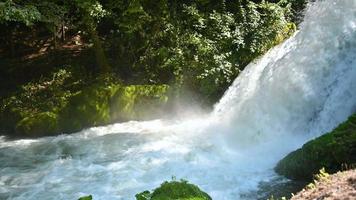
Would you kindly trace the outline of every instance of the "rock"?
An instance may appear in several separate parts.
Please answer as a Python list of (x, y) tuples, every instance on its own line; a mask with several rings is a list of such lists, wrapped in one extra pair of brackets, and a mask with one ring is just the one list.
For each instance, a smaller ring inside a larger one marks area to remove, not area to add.
[(136, 120), (151, 119), (162, 115), (165, 108), (167, 104), (169, 93), (169, 86), (165, 85), (130, 85), (132, 86), (119, 87), (113, 96), (110, 101), (111, 109), (110, 114), (112, 121), (119, 121)]
[(169, 87), (166, 85), (133, 85), (129, 86), (115, 85), (106, 85), (96, 84), (88, 87), (72, 97), (67, 104), (59, 113), (59, 126), (63, 132), (71, 132), (78, 131), (84, 128), (123, 121), (147, 119), (149, 117), (156, 117), (162, 114), (168, 99)]
[(130, 120), (143, 120), (152, 119), (160, 117), (165, 113), (170, 92), (168, 85), (133, 85), (125, 86), (118, 84), (108, 83), (104, 81), (98, 81), (67, 95), (65, 98), (61, 94), (57, 97), (66, 99), (62, 101), (60, 106), (45, 106), (38, 102), (30, 106), (27, 99), (10, 98), (3, 101), (0, 107), (0, 131), (13, 135), (31, 137), (47, 136), (62, 133), (69, 133), (78, 131), (85, 128)]
[(102, 125), (106, 124), (110, 122), (110, 110), (109, 101), (111, 94), (110, 87), (104, 86), (99, 84), (95, 84), (88, 87), (79, 92), (69, 99), (69, 101), (65, 107), (59, 112), (59, 125), (63, 132), (75, 132), (87, 127), (94, 126)]
[(34, 114), (36, 115), (26, 117), (17, 123), (16, 128), (16, 132), (19, 133), (32, 137), (37, 137), (46, 135), (50, 135), (55, 133), (58, 132), (58, 123), (57, 116), (55, 113), (49, 112), (41, 112), (43, 113)]
[(314, 183), (307, 186), (307, 188), (298, 193), (290, 199), (292, 200), (306, 200), (323, 199), (327, 200), (342, 199), (346, 200), (347, 199), (356, 199), (356, 170), (348, 170), (350, 171), (340, 172), (329, 176), (325, 176), (321, 178)]
[(345, 122), (341, 124), (334, 130), (306, 143), (299, 149), (289, 154), (279, 162), (275, 168), (276, 172), (287, 177), (288, 178), (296, 180), (312, 180), (314, 174), (318, 173), (319, 169), (324, 167), (327, 172), (333, 173), (342, 169), (343, 166), (348, 165), (352, 165), (356, 163), (356, 114), (354, 114)]
[(88, 196), (81, 197), (77, 200), (92, 200), (92, 198), (93, 200), (92, 195), (90, 195)]
[(164, 182), (160, 187), (155, 189), (152, 193), (148, 191), (145, 191), (136, 195), (136, 199), (139, 200), (211, 200), (212, 198), (206, 193), (202, 191), (195, 185), (191, 184), (186, 181), (182, 180), (183, 181), (178, 181)]

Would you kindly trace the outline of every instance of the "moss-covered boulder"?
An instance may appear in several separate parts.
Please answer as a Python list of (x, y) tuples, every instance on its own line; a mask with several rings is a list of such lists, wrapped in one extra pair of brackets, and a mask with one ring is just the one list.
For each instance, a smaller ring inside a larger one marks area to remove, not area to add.
[(59, 113), (59, 124), (62, 131), (67, 132), (74, 132), (86, 127), (95, 126), (106, 124), (110, 122), (110, 109), (109, 100), (112, 95), (113, 91), (112, 86), (107, 86), (99, 84), (95, 84), (89, 86), (71, 97), (66, 105)]
[(78, 200), (92, 200), (92, 198), (93, 200), (92, 195), (88, 195), (90, 196), (84, 196), (79, 198)]
[(119, 87), (113, 96), (110, 101), (111, 109), (110, 114), (112, 121), (123, 121), (136, 119), (137, 120), (154, 118), (163, 114), (164, 109), (167, 104), (169, 93), (169, 87), (166, 85), (130, 85), (132, 86)]
[(17, 123), (16, 128), (16, 132), (19, 133), (26, 135), (26, 136), (35, 137), (47, 135), (50, 135), (58, 132), (58, 118), (57, 114), (50, 112), (42, 112), (44, 113), (39, 113), (32, 116), (29, 116), (24, 118)]
[(191, 184), (186, 181), (182, 180), (183, 181), (178, 181), (164, 182), (160, 187), (155, 189), (152, 193), (148, 191), (145, 191), (136, 195), (136, 199), (139, 200), (211, 200), (211, 197), (206, 193), (202, 191), (195, 185)]
[(111, 84), (107, 85), (103, 84), (94, 84), (96, 85), (91, 85), (71, 97), (66, 105), (59, 113), (59, 125), (64, 132), (73, 132), (88, 127), (123, 121), (147, 119), (148, 116), (153, 117), (162, 114), (168, 99), (169, 93), (169, 87), (166, 85), (139, 85), (123, 86), (119, 84)]
[(354, 114), (345, 122), (341, 124), (331, 132), (323, 135), (303, 145), (303, 147), (289, 154), (279, 162), (275, 168), (276, 172), (291, 179), (300, 180), (311, 180), (314, 174), (318, 173), (319, 169), (325, 167), (326, 171), (332, 173), (341, 170), (343, 166), (353, 166), (356, 162), (356, 114)]
[(12, 135), (34, 137), (65, 133), (75, 132), (85, 128), (130, 120), (140, 120), (160, 117), (164, 113), (170, 93), (168, 85), (133, 85), (125, 86), (120, 83), (98, 79), (94, 82), (83, 87), (64, 92), (60, 89), (45, 89), (46, 84), (30, 84), (19, 94), (0, 100), (0, 131)]

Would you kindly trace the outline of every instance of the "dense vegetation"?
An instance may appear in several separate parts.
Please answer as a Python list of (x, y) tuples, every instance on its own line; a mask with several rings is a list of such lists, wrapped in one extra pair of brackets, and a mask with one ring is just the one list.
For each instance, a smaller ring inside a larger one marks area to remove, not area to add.
[[(1, 129), (8, 133), (17, 133), (22, 135), (33, 126), (34, 133), (42, 130), (40, 121), (53, 125), (44, 129), (39, 135), (54, 133), (60, 131), (57, 126), (68, 126), (62, 131), (73, 131), (80, 128), (108, 123), (117, 120), (123, 120), (128, 117), (107, 118), (111, 105), (100, 105), (83, 100), (84, 107), (95, 107), (94, 111), (83, 112), (86, 118), (90, 115), (101, 115), (100, 119), (91, 120), (73, 125), (58, 123), (58, 115), (64, 114), (80, 96), (92, 95), (91, 86), (95, 87), (99, 84), (107, 86), (114, 85), (118, 87), (136, 87), (133, 85), (156, 85), (160, 87), (170, 87), (169, 104), (174, 106), (178, 99), (186, 98), (190, 102), (195, 100), (204, 105), (210, 105), (218, 99), (239, 73), (248, 63), (288, 37), (295, 31), (299, 14), (307, 1), (288, 0), (274, 1), (211, 1), (207, 0), (193, 1), (176, 0), (172, 1), (157, 1), (137, 0), (133, 1), (111, 0), (67, 0), (63, 1), (53, 0), (40, 1), (32, 0), (6, 0), (0, 3), (0, 27), (2, 31), (0, 35), (0, 78), (1, 84), (0, 92), (1, 100), (0, 109)], [(110, 92), (101, 92), (98, 97), (111, 100)], [(129, 120), (142, 113), (131, 114)], [(141, 87), (140, 93), (146, 93), (146, 89)]]
[(340, 125), (331, 132), (321, 136), (303, 145), (303, 147), (291, 153), (281, 160), (276, 167), (277, 172), (289, 178), (299, 180), (311, 180), (314, 174), (317, 174), (319, 170), (324, 167), (327, 172), (334, 173), (343, 169), (355, 167), (356, 161), (356, 114), (354, 114), (345, 122)]

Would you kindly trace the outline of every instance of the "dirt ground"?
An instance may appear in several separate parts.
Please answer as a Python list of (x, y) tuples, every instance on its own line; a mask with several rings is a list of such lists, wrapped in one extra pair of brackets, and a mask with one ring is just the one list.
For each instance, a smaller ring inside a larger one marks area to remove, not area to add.
[(316, 182), (314, 186), (308, 188), (301, 191), (291, 198), (291, 200), (356, 200), (356, 169), (352, 170), (341, 172), (339, 172)]

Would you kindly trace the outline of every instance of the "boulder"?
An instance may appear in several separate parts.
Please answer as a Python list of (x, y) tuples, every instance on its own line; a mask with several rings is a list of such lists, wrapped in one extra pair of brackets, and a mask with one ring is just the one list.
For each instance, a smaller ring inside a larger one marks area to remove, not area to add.
[(165, 182), (159, 187), (155, 189), (152, 193), (149, 191), (145, 191), (136, 195), (136, 199), (139, 200), (211, 200), (212, 198), (206, 193), (202, 191), (195, 185), (191, 184), (184, 180), (180, 181), (177, 181)]
[(275, 169), (276, 172), (287, 177), (288, 178), (296, 180), (312, 180), (314, 174), (317, 174), (320, 169), (324, 167), (328, 173), (333, 173), (338, 171), (345, 167), (353, 166), (356, 162), (356, 114), (354, 114), (345, 122), (341, 124), (331, 132), (325, 134), (317, 138), (306, 143), (299, 149), (290, 153), (278, 163)]
[(50, 135), (54, 134), (58, 132), (58, 119), (57, 114), (50, 112), (43, 112), (33, 115), (34, 116), (29, 116), (24, 118), (18, 122), (15, 129), (17, 133), (20, 133), (30, 137), (37, 137), (46, 135)]

